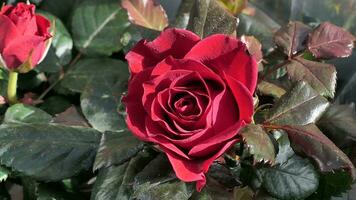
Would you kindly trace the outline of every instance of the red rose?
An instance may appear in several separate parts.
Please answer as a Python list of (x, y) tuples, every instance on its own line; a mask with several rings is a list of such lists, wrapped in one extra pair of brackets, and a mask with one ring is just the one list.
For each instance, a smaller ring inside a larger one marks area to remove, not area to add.
[(200, 191), (206, 182), (205, 174), (214, 160), (221, 156), (232, 144), (239, 140), (238, 132), (245, 124), (250, 123), (253, 112), (253, 100), (252, 96), (255, 89), (258, 71), (256, 62), (248, 53), (245, 45), (237, 39), (221, 34), (212, 35), (202, 40), (192, 32), (180, 29), (165, 29), (158, 38), (151, 42), (141, 41), (126, 55), (131, 73), (127, 95), (123, 100), (126, 105), (127, 116), (126, 120), (129, 129), (142, 140), (158, 144), (168, 157), (178, 178), (186, 182), (197, 181), (197, 190)]
[(0, 12), (0, 60), (2, 65), (9, 70), (12, 71), (26, 72), (33, 68), (43, 59), (49, 47), (49, 39), (51, 36), (49, 32), (50, 26), (50, 22), (44, 17), (35, 14), (35, 5), (28, 5), (24, 3), (18, 3), (16, 6), (8, 5), (3, 6)]

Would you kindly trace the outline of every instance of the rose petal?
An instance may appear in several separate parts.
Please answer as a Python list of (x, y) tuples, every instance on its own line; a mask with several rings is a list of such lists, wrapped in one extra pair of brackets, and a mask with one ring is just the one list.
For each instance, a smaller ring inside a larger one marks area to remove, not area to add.
[(36, 15), (37, 29), (37, 35), (44, 37), (47, 39), (51, 37), (50, 33), (49, 33), (51, 25), (50, 21), (44, 17), (40, 15)]
[(126, 106), (126, 113), (127, 111), (126, 122), (128, 127), (132, 133), (142, 140), (149, 141), (146, 134), (145, 119), (147, 114), (141, 102), (142, 100), (142, 96), (144, 91), (142, 86), (143, 82), (147, 81), (150, 76), (152, 69), (147, 69), (131, 79), (128, 86), (128, 94), (123, 97), (122, 101)]
[(36, 36), (22, 36), (12, 40), (3, 50), (3, 54), (2, 55), (4, 60), (6, 64), (9, 69), (14, 69), (24, 63), (28, 60), (30, 55), (31, 55), (31, 66), (35, 66), (41, 58), (45, 50), (45, 42), (44, 42), (42, 37)]
[(165, 58), (169, 56), (173, 56), (175, 58), (183, 58), (188, 51), (200, 40), (199, 36), (198, 36), (191, 32), (181, 29), (176, 29), (171, 28), (164, 30), (154, 41), (150, 42), (143, 40), (137, 43), (125, 57), (129, 64), (132, 75), (136, 74), (148, 67), (152, 67), (154, 66)]
[(236, 142), (238, 141), (238, 139), (234, 139), (225, 143), (225, 145), (223, 146), (212, 156), (206, 159), (191, 160), (187, 160), (183, 158), (178, 156), (173, 152), (168, 149), (165, 149), (166, 154), (175, 172), (176, 176), (180, 179), (185, 182), (190, 182), (197, 181), (196, 188), (200, 192), (206, 183), (206, 178), (204, 173), (206, 173), (213, 162), (215, 160), (219, 157), (229, 148)]
[[(6, 45), (7, 47), (9, 43), (14, 39), (18, 38), (19, 36), (16, 26), (13, 23), (7, 16), (1, 15), (0, 16), (0, 30), (3, 30), (1, 31), (0, 32), (0, 51), (1, 53)], [(4, 31), (5, 30), (7, 31)]]
[(208, 138), (204, 140), (202, 140), (191, 148), (188, 154), (188, 156), (193, 157), (203, 157), (211, 155), (212, 152), (216, 152), (219, 148), (219, 147), (223, 145), (228, 141), (233, 139), (237, 139), (236, 136), (237, 136), (240, 129), (245, 124), (243, 121), (239, 121), (225, 130), (219, 132), (213, 137)]
[(258, 67), (256, 61), (248, 53), (244, 44), (240, 41), (234, 38), (221, 34), (215, 34), (204, 39), (197, 43), (185, 57), (185, 58), (200, 61), (209, 67), (221, 74), (223, 72), (233, 77), (237, 80), (244, 84), (249, 90), (252, 94), (254, 91), (257, 83)]
[(206, 179), (205, 174), (201, 171), (199, 169), (199, 163), (196, 163), (183, 160), (173, 154), (166, 153), (167, 156), (174, 170), (177, 177), (181, 180), (185, 182), (195, 182), (196, 180), (196, 188), (199, 193), (206, 184)]
[(235, 98), (239, 108), (240, 118), (240, 120), (244, 120), (246, 123), (250, 123), (254, 112), (254, 108), (252, 95), (250, 92), (243, 84), (232, 77), (228, 75), (224, 75), (230, 87), (231, 91)]

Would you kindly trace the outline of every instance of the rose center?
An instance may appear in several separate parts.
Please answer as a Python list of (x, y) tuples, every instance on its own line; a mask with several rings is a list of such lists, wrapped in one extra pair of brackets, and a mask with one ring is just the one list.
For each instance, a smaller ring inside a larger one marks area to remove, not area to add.
[(173, 106), (174, 111), (179, 115), (183, 117), (193, 116), (194, 115), (198, 115), (200, 111), (195, 98), (189, 95), (190, 94), (187, 94), (183, 95), (178, 95), (175, 99)]

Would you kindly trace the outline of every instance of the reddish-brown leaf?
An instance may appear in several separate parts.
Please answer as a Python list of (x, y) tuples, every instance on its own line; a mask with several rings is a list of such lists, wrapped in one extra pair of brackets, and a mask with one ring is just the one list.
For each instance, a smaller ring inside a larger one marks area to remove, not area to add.
[(281, 126), (281, 129), (285, 130), (288, 134), (291, 142), (294, 149), (305, 154), (313, 159), (317, 164), (322, 172), (332, 172), (335, 170), (346, 169), (355, 180), (356, 174), (355, 167), (345, 153), (338, 148), (334, 143), (321, 132), (315, 124), (309, 124), (304, 126)]
[(295, 58), (286, 66), (288, 74), (291, 80), (296, 82), (303, 81), (307, 82), (310, 86), (320, 94), (329, 97), (333, 98), (334, 96), (336, 84), (336, 70), (334, 65), (323, 63), (306, 60), (302, 58)]
[(122, 0), (121, 4), (123, 8), (125, 8), (128, 12), (129, 19), (132, 23), (148, 28), (160, 31), (164, 29), (164, 28), (168, 26), (168, 18), (165, 11), (161, 5), (155, 0)]
[(309, 35), (308, 46), (309, 51), (317, 58), (329, 59), (334, 58), (342, 57), (346, 57), (351, 55), (354, 44), (355, 38), (352, 34), (342, 28), (328, 22), (325, 22), (321, 24)]
[(290, 57), (291, 57), (296, 54), (296, 53), (305, 49), (305, 43), (309, 33), (312, 29), (310, 27), (300, 22), (295, 21), (297, 22), (291, 22), (284, 26), (279, 29), (274, 36), (274, 41), (279, 47), (283, 48), (283, 51)]
[(242, 43), (243, 41), (246, 45), (249, 52), (255, 59), (259, 64), (262, 60), (263, 56), (262, 50), (262, 46), (260, 42), (253, 36), (248, 36), (244, 35), (241, 37)]
[(68, 108), (68, 109), (61, 113), (57, 115), (56, 116), (53, 121), (55, 123), (71, 126), (78, 126), (89, 127), (89, 126), (85, 119), (77, 110), (74, 106), (72, 106)]

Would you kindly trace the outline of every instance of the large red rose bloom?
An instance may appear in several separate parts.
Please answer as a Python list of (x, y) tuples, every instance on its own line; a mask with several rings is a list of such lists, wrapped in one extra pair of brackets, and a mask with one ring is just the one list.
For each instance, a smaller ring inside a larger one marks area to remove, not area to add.
[(128, 93), (123, 100), (126, 106), (127, 116), (127, 124), (132, 133), (142, 140), (158, 144), (168, 157), (178, 178), (186, 182), (196, 181), (199, 192), (206, 183), (205, 174), (214, 160), (221, 156), (229, 147), (239, 140), (238, 131), (246, 124), (250, 123), (253, 113), (253, 100), (252, 96), (255, 89), (258, 71), (256, 62), (248, 53), (245, 45), (238, 39), (221, 34), (212, 35), (202, 40), (192, 32), (180, 29), (165, 29), (158, 38), (151, 42), (141, 41), (126, 55), (131, 73), (128, 89)]

